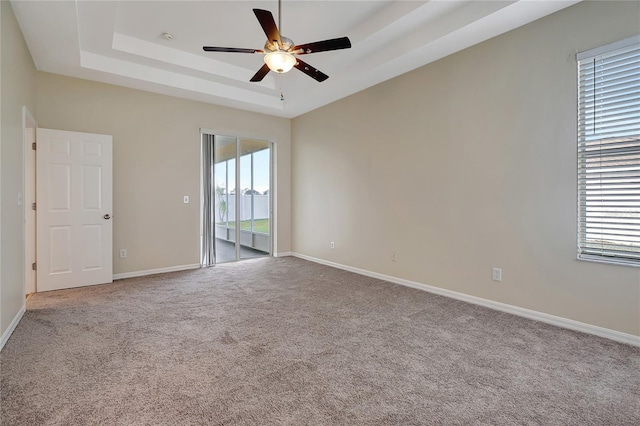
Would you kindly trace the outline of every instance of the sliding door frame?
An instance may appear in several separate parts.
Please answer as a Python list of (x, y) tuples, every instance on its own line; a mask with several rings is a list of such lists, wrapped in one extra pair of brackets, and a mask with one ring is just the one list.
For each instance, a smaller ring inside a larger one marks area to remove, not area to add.
[[(240, 141), (243, 139), (249, 139), (267, 142), (269, 146), (269, 251), (268, 256), (274, 256), (276, 244), (276, 237), (277, 221), (276, 219), (277, 209), (275, 205), (277, 198), (277, 190), (275, 184), (277, 181), (275, 176), (276, 166), (275, 162), (276, 158), (277, 143), (270, 138), (258, 135), (250, 135), (241, 133), (226, 131), (221, 131), (205, 128), (200, 128), (200, 144), (202, 144), (202, 135), (224, 136), (236, 139), (236, 159), (235, 176), (236, 190), (235, 215), (236, 219), (235, 234), (235, 241), (236, 261), (243, 260), (240, 256), (241, 245), (240, 240), (241, 236), (240, 215), (240, 159), (241, 147)], [(203, 225), (203, 202), (204, 184), (202, 176), (203, 171), (202, 169), (203, 159), (201, 158), (200, 165), (201, 169), (200, 188), (201, 186), (200, 229), (200, 246), (202, 251)], [(214, 175), (215, 173), (215, 158), (214, 160)], [(215, 237), (215, 222), (214, 225), (214, 239)], [(201, 147), (201, 156), (203, 155)]]
[[(235, 198), (234, 202), (235, 208), (235, 225), (234, 229), (235, 233), (235, 261), (241, 260), (241, 235), (242, 219), (240, 215), (240, 198), (242, 191), (240, 183), (241, 169), (241, 164), (240, 155), (241, 151), (240, 146), (240, 138), (236, 136), (235, 141), (236, 148), (235, 167), (235, 192), (234, 196)], [(214, 171), (215, 169), (215, 154), (214, 156)]]

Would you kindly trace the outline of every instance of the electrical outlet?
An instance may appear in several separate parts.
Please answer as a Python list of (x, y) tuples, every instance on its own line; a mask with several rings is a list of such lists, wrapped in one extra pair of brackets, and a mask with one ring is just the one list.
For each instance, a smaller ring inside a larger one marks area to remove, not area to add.
[(189, 196), (185, 195), (183, 198), (183, 202), (184, 204), (188, 204), (190, 201)]
[(501, 282), (502, 280), (502, 269), (500, 268), (494, 268), (496, 267), (492, 268), (492, 277), (493, 281)]
[(391, 256), (391, 260), (395, 262), (399, 261), (398, 260), (397, 252), (393, 251), (395, 252), (392, 252)]
[(125, 249), (120, 249), (119, 253), (119, 257), (123, 259), (126, 258), (127, 258), (127, 250)]
[(335, 249), (335, 243), (332, 241), (330, 244), (330, 248), (333, 249)]

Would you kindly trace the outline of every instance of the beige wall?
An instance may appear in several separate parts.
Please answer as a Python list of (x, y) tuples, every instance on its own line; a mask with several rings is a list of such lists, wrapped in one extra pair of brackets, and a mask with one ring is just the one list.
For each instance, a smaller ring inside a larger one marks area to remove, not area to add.
[[(302, 254), (555, 315), (640, 336), (640, 269), (576, 261), (576, 53), (640, 33), (640, 2), (604, 3), (585, 2), (292, 120), (292, 182), (293, 250)], [(491, 267), (503, 268), (503, 283), (491, 281)], [(391, 262), (391, 251), (398, 252), (398, 262)], [(330, 250), (330, 241), (336, 241), (336, 250)]]
[[(37, 80), (38, 105), (36, 118), (40, 127), (113, 135), (114, 174), (113, 181), (113, 242), (114, 274), (124, 273), (199, 263), (200, 231), (200, 128), (212, 129), (220, 134), (236, 134), (276, 142), (276, 252), (290, 252), (290, 120), (278, 118), (120, 87), (45, 73), (38, 73)], [(128, 258), (120, 259), (117, 253), (120, 248), (127, 248)], [(183, 195), (189, 195), (191, 204), (183, 204)]]
[(18, 205), (18, 194), (23, 192), (23, 164), (22, 107), (27, 106), (32, 113), (35, 109), (35, 77), (36, 71), (9, 2), (0, 1), (1, 11), (1, 47), (0, 84), (1, 88), (0, 133), (0, 169), (1, 197), (0, 230), (1, 234), (0, 293), (0, 334), (4, 334), (11, 322), (24, 304), (25, 296), (23, 285), (24, 279), (24, 216), (23, 207)]

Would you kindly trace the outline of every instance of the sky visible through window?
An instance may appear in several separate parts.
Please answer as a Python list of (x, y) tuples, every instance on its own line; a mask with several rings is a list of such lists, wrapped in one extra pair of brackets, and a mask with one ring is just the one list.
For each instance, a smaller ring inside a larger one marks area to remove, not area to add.
[[(269, 149), (265, 149), (253, 153), (253, 189), (263, 195), (269, 188)], [(235, 159), (230, 160), (215, 164), (215, 182), (216, 186), (227, 188), (229, 193), (234, 192), (235, 186)], [(251, 153), (241, 157), (240, 182), (242, 191), (251, 188)], [(227, 177), (227, 167), (228, 169), (228, 189), (226, 185)]]

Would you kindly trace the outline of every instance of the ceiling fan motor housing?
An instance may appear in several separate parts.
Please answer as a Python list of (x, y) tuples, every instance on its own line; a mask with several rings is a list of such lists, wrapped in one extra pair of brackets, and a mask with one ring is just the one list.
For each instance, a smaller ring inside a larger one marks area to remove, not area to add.
[(290, 39), (286, 37), (281, 36), (282, 48), (279, 47), (277, 42), (273, 41), (267, 41), (264, 46), (265, 50), (269, 52), (280, 51), (284, 51), (289, 52), (296, 44)]

